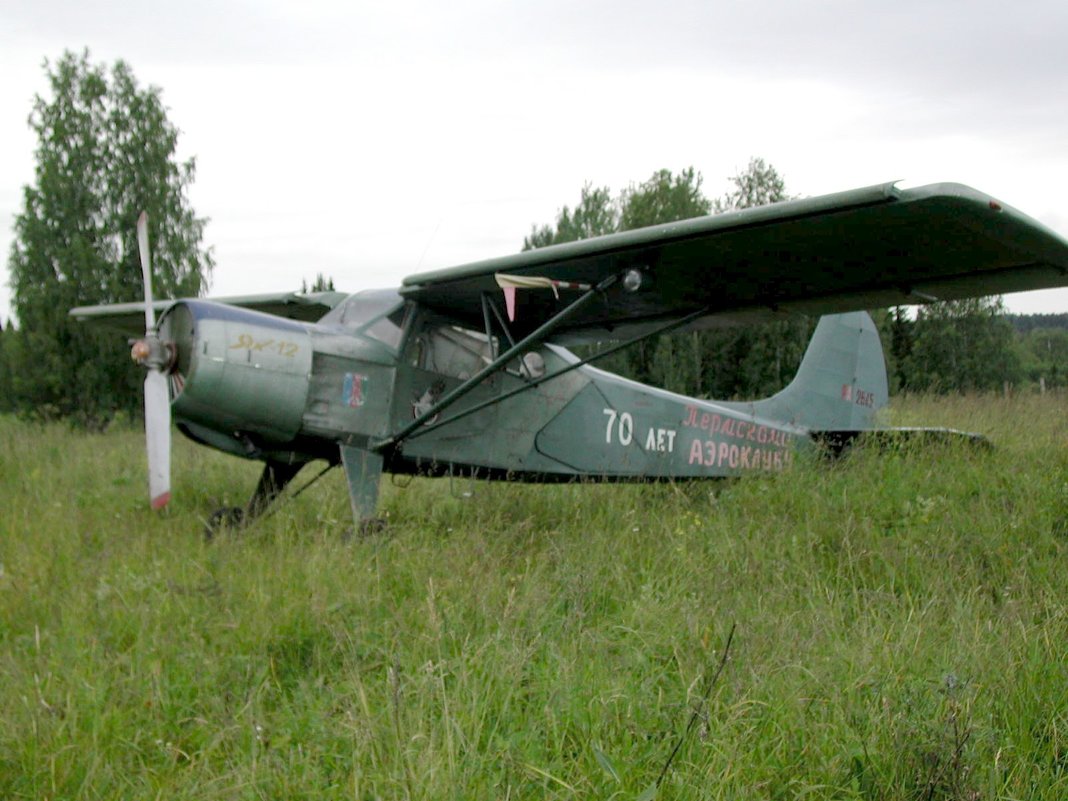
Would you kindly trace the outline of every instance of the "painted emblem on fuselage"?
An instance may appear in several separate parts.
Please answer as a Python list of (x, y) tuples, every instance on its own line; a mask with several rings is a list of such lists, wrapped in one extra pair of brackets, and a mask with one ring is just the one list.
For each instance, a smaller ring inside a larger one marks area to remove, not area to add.
[(365, 401), (364, 390), (364, 384), (367, 379), (366, 374), (352, 373), (345, 373), (343, 387), (342, 400), (345, 405), (351, 408), (357, 408), (363, 405)]

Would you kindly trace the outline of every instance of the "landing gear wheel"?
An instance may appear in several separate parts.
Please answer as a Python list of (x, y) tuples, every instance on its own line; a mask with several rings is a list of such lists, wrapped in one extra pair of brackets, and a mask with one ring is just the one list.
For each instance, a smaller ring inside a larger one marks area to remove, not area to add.
[(240, 507), (221, 507), (213, 512), (209, 518), (204, 531), (205, 541), (211, 541), (221, 531), (228, 529), (236, 529), (241, 527), (245, 519), (245, 510)]
[(388, 525), (387, 519), (380, 517), (363, 518), (355, 528), (347, 529), (341, 534), (341, 541), (346, 543), (356, 539), (365, 539), (381, 533), (385, 531)]
[(387, 519), (380, 517), (369, 517), (360, 521), (358, 532), (361, 537), (369, 537), (383, 532), (387, 527), (388, 523)]

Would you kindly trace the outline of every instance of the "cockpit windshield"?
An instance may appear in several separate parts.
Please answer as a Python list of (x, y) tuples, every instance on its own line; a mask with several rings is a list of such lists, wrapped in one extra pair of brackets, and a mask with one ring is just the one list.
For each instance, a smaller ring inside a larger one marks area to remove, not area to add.
[(395, 350), (399, 348), (403, 331), (403, 325), (405, 309), (403, 298), (393, 288), (384, 290), (368, 290), (353, 294), (323, 317), (319, 322), (325, 325), (336, 325), (353, 332), (358, 332), (377, 340)]

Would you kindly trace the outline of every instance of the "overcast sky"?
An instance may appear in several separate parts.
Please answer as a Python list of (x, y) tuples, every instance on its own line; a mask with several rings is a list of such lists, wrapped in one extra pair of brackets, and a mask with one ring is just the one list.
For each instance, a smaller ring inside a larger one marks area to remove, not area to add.
[[(333, 2), (328, 0), (136, 0), (6, 0), (0, 8), (0, 250), (5, 262), (23, 186), (33, 181), (35, 141), (26, 123), (34, 94), (47, 91), (42, 61), (88, 47), (95, 62), (127, 60), (141, 83), (160, 86), (171, 120), (182, 132), (179, 155), (198, 159), (192, 198), (197, 214), (211, 218), (205, 237), (217, 260), (211, 294), (297, 289), (322, 271), (344, 290), (396, 285), (408, 274), (518, 251), (532, 224), (552, 222), (559, 206), (574, 204), (585, 181), (618, 190), (662, 168), (696, 167), (704, 176), (707, 195), (718, 195), (755, 154), (774, 164), (795, 194), (814, 195), (902, 178), (907, 186), (958, 180), (995, 196), (1068, 236), (1067, 3), (912, 0), (679, 1), (607, 0)], [(1006, 297), (1014, 311), (1068, 312), (1068, 290)], [(0, 318), (9, 318), (9, 287), (0, 286)]]

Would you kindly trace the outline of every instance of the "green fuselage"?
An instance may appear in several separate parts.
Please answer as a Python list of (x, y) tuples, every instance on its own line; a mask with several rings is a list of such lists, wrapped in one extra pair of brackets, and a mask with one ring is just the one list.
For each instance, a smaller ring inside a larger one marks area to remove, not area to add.
[[(383, 453), (385, 471), (428, 474), (471, 473), (488, 478), (551, 481), (581, 477), (608, 480), (717, 477), (784, 469), (797, 450), (812, 443), (812, 428), (780, 397), (751, 403), (715, 402), (679, 396), (584, 365), (540, 383), (535, 380), (573, 365), (578, 359), (563, 347), (543, 344), (478, 383), (472, 390), (387, 449), (379, 446), (490, 362), (501, 344), (403, 301), (392, 292), (356, 294), (317, 323), (300, 323), (241, 309), (196, 301), (178, 303), (162, 321), (180, 351), (173, 411), (180, 429), (197, 441), (246, 457), (291, 464), (322, 458), (336, 461), (339, 446)], [(885, 402), (885, 386), (858, 385), (856, 366), (848, 366), (846, 382), (832, 385), (830, 402), (870, 422), (870, 411)]]

